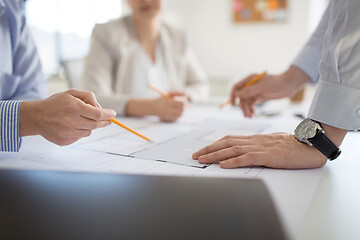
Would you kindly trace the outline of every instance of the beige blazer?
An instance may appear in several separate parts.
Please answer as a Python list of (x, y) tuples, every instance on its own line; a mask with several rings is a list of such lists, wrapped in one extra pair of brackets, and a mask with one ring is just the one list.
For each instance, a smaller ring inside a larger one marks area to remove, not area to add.
[[(123, 115), (127, 102), (132, 96), (130, 95), (131, 89), (132, 74), (134, 62), (135, 47), (137, 42), (133, 21), (131, 16), (127, 16), (104, 24), (99, 24), (94, 27), (92, 35), (90, 52), (85, 60), (84, 70), (82, 79), (83, 87), (95, 93), (100, 104), (104, 107), (114, 109), (119, 115)], [(172, 91), (185, 91), (193, 102), (206, 100), (209, 90), (206, 76), (192, 51), (190, 50), (183, 32), (175, 27), (170, 25), (163, 21), (160, 28), (161, 45), (165, 64), (167, 69), (170, 83), (169, 85)]]

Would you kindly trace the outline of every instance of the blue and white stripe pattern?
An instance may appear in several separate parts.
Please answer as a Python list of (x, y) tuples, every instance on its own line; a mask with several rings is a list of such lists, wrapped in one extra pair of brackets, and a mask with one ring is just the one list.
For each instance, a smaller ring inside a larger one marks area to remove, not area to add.
[(21, 101), (13, 100), (8, 101), (0, 101), (0, 151), (17, 152), (19, 151), (21, 144), (21, 139), (19, 136), (19, 114)]

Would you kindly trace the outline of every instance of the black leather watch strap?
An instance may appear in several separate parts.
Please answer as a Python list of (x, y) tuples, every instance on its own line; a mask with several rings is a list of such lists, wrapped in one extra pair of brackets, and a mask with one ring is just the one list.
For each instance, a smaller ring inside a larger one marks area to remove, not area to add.
[(319, 150), (325, 155), (327, 156), (329, 160), (333, 160), (339, 156), (341, 152), (341, 150), (331, 141), (330, 141), (322, 131), (318, 131), (316, 135), (311, 139), (308, 140)]

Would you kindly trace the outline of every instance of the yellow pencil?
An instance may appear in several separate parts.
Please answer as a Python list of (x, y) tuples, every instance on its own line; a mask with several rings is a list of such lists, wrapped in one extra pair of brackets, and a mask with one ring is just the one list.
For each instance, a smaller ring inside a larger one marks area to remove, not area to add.
[[(264, 76), (265, 76), (267, 72), (265, 70), (264, 72), (258, 75), (245, 84), (241, 89), (244, 89), (251, 86), (257, 82)], [(221, 109), (226, 106), (226, 105), (231, 103), (231, 100), (229, 100), (224, 103), (220, 105), (220, 109)]]
[(231, 103), (230, 99), (229, 101), (228, 99), (227, 101), (223, 103), (218, 107), (221, 109), (225, 107), (227, 105)]
[[(150, 142), (153, 142), (150, 139), (137, 132), (129, 127), (128, 127), (125, 125), (116, 120), (117, 119), (112, 118), (108, 120), (111, 121), (111, 122), (116, 124), (121, 127), (127, 130), (140, 137)], [(94, 107), (93, 105), (89, 104), (87, 105), (89, 105), (93, 107)]]
[(257, 82), (264, 76), (265, 76), (267, 72), (265, 70), (264, 72), (258, 75), (245, 84), (242, 88), (243, 89), (251, 86)]
[(110, 118), (110, 121), (127, 130), (144, 139), (150, 142), (152, 141), (148, 138), (139, 133), (123, 124), (116, 120), (117, 119), (112, 118), (111, 120)]
[[(168, 94), (159, 89), (154, 86), (150, 84), (149, 83), (149, 88), (155, 91), (161, 95), (162, 97), (166, 98), (170, 98), (172, 97)], [(186, 107), (190, 109), (191, 109), (191, 105), (186, 103), (185, 102), (185, 107)]]
[(166, 93), (161, 90), (150, 84), (149, 83), (149, 88), (155, 91), (161, 95), (162, 97), (166, 98), (170, 98), (170, 95)]

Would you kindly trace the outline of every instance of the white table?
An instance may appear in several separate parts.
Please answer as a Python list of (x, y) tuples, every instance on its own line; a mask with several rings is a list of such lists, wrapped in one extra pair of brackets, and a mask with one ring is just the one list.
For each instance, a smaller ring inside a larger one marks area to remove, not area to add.
[(360, 239), (360, 176), (359, 172), (360, 168), (360, 133), (349, 132), (341, 146), (342, 152), (341, 157), (331, 162), (328, 162), (325, 167), (322, 179), (310, 209), (303, 226), (299, 234), (296, 239), (348, 239)]

